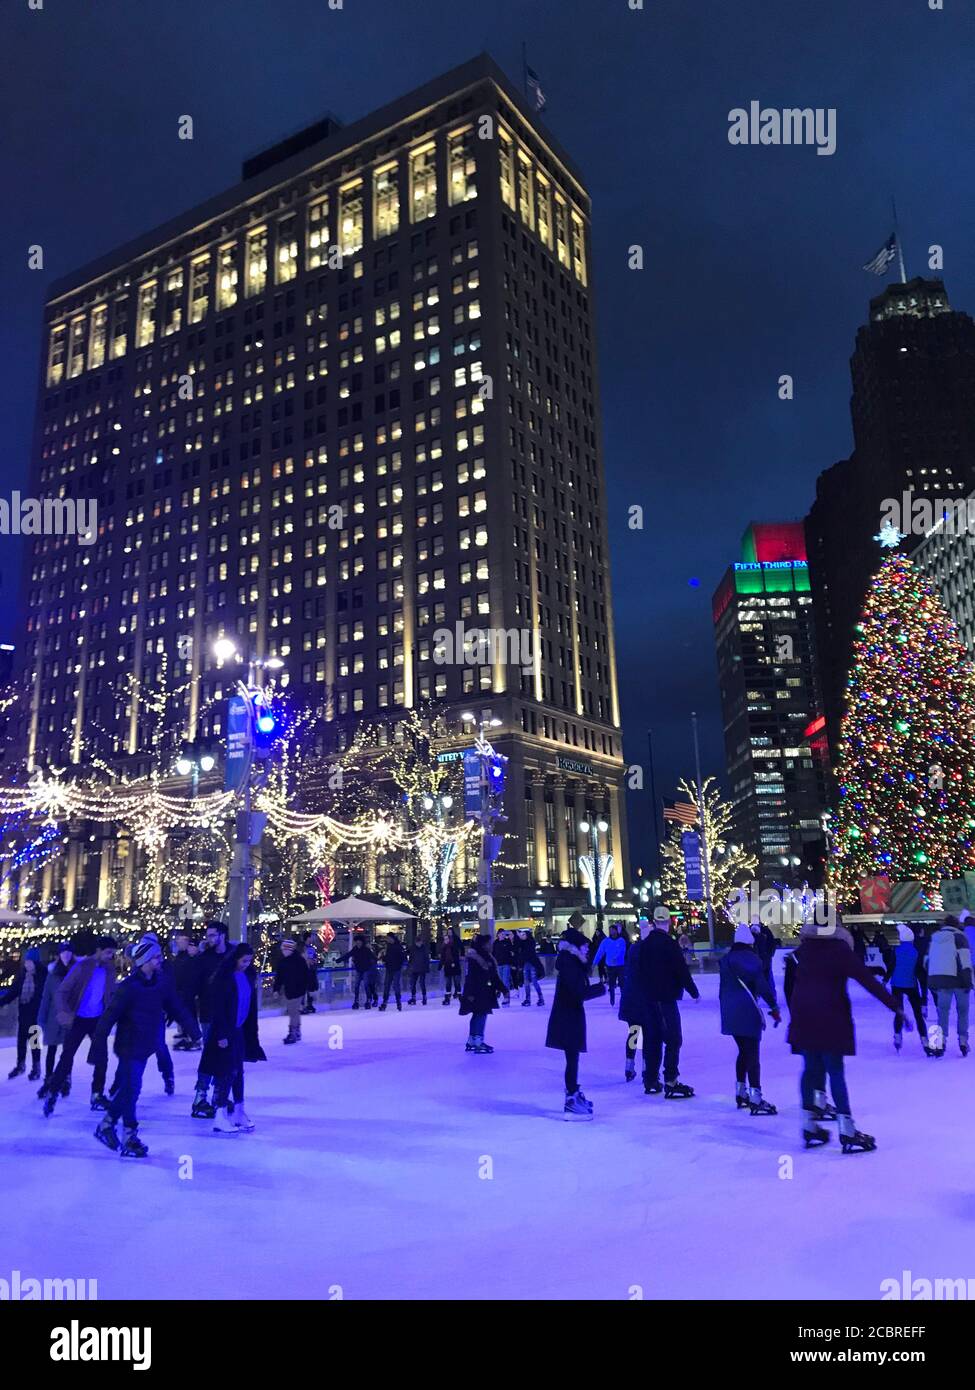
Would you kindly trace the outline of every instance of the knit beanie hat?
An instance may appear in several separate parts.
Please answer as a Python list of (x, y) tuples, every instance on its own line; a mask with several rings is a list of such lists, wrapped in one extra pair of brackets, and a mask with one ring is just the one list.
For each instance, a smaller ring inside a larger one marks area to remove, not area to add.
[(145, 937), (136, 944), (131, 953), (131, 960), (135, 969), (139, 969), (149, 964), (162, 955), (159, 945), (148, 937)]
[(739, 924), (735, 927), (734, 936), (734, 942), (737, 944), (745, 944), (749, 946), (754, 946), (755, 938), (751, 926), (747, 924)]
[(913, 944), (914, 938), (910, 928), (904, 923), (897, 923), (896, 927), (899, 939), (901, 943)]

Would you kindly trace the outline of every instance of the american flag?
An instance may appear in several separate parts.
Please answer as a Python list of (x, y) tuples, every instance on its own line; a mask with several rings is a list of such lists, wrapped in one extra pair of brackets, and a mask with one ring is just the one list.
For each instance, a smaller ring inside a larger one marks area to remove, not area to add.
[(871, 260), (864, 264), (863, 269), (867, 272), (883, 276), (897, 255), (897, 233), (892, 233), (888, 239)]
[(546, 98), (540, 84), (540, 79), (532, 68), (526, 66), (525, 72), (527, 91), (533, 102), (535, 110), (540, 111), (544, 110), (546, 106)]
[(699, 809), (694, 803), (686, 802), (680, 802), (664, 799), (663, 808), (663, 815), (664, 821), (673, 821), (690, 827), (696, 825), (699, 819)]

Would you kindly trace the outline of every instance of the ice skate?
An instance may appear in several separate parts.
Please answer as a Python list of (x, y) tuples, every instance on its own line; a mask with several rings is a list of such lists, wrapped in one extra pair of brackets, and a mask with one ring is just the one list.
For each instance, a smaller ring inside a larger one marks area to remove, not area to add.
[(283, 1040), (284, 1045), (290, 1045), (296, 1043), (298, 1040), (298, 1036), (290, 1030)]
[(693, 1098), (695, 1093), (692, 1087), (680, 1082), (679, 1080), (665, 1083), (664, 1093), (665, 1099), (678, 1098)]
[(70, 1094), (72, 1085), (70, 1075), (61, 1087), (61, 1097), (67, 1098)]
[(815, 1118), (822, 1122), (831, 1122), (837, 1119), (836, 1110), (828, 1100), (825, 1092), (817, 1091), (814, 1094), (814, 1106)]
[(148, 1156), (148, 1147), (140, 1140), (137, 1129), (126, 1129), (124, 1140), (119, 1151), (121, 1158), (143, 1158)]
[(173, 1096), (175, 1093), (175, 1084), (174, 1077), (165, 1077), (163, 1082), (164, 1088), (164, 1094), (167, 1096)]
[(830, 1141), (830, 1133), (818, 1123), (820, 1118), (818, 1110), (814, 1109), (804, 1112), (804, 1119), (801, 1131), (801, 1137), (806, 1148), (824, 1145)]
[(360, 1006), (357, 1000), (352, 1005), (352, 1010), (358, 1010)]
[(475, 1045), (472, 1050), (476, 1053), (481, 1054), (490, 1054), (494, 1052), (494, 1048), (486, 1043), (482, 1037), (475, 1040)]
[(477, 1039), (469, 1036), (465, 1043), (465, 1051), (470, 1052), (475, 1051), (476, 1047)]
[(588, 1108), (591, 1113), (593, 1110), (593, 1103), (587, 1099), (580, 1088), (575, 1091), (575, 1098)]
[(522, 1001), (522, 1007), (531, 1007), (531, 1002), (530, 998), (527, 998)]
[(232, 1119), (237, 1128), (241, 1131), (249, 1133), (254, 1131), (256, 1127), (254, 1122), (248, 1116), (242, 1105), (235, 1105), (232, 1114)]
[(213, 1127), (213, 1132), (225, 1135), (238, 1135), (241, 1131), (235, 1123), (228, 1107), (223, 1107), (215, 1112)]
[(591, 1107), (579, 1091), (566, 1095), (563, 1111), (563, 1119), (567, 1121), (591, 1121), (593, 1117), (593, 1112)]
[(749, 1104), (748, 1093), (747, 1087), (745, 1083), (737, 1083), (735, 1099), (736, 1109), (748, 1108)]
[(447, 1006), (450, 1004), (451, 998), (450, 992), (444, 995), (442, 1001), (442, 1005)]
[(961, 1056), (966, 1058), (969, 1054), (970, 1046), (967, 1040), (963, 1041), (959, 1039), (959, 1045)]
[(45, 1117), (50, 1117), (53, 1113), (56, 1105), (57, 1097), (57, 1093), (49, 1092), (44, 1100), (43, 1109), (43, 1113)]
[(899, 1053), (902, 1049), (902, 1035), (896, 1034), (893, 1040), (893, 1045), (896, 1052)]
[(98, 1141), (113, 1151), (119, 1151), (120, 1143), (115, 1124), (107, 1114), (95, 1129), (94, 1135)]
[(407, 1005), (416, 1005), (416, 998), (412, 997), (407, 1000)]
[(379, 1011), (385, 1011), (387, 1008), (387, 1004), (385, 1001), (379, 1006)]
[(401, 1001), (397, 1001), (397, 1011), (401, 1012), (403, 1007)]
[(857, 1130), (852, 1117), (848, 1116), (839, 1116), (841, 1148), (843, 1153), (862, 1151), (866, 1152), (875, 1150), (877, 1146), (875, 1138)]
[(37, 1096), (39, 1099), (43, 1099), (48, 1095), (50, 1088), (50, 1078), (46, 1078), (37, 1092)]
[(99, 1091), (92, 1091), (90, 1099), (90, 1109), (93, 1111), (103, 1111), (107, 1110), (109, 1102), (103, 1093)]
[(208, 1100), (206, 1091), (198, 1089), (195, 1093), (190, 1115), (194, 1118), (200, 1118), (209, 1119), (214, 1117), (215, 1113), (215, 1109)]
[(777, 1115), (777, 1108), (763, 1098), (760, 1088), (752, 1088), (749, 1093), (748, 1100), (751, 1116), (768, 1115)]
[(644, 1094), (660, 1094), (664, 1089), (663, 1085), (658, 1077), (650, 1079), (644, 1078)]
[(28, 1075), (28, 1081), (31, 1082), (38, 1080), (41, 1074), (39, 1062), (34, 1062)]
[(25, 1070), (25, 1064), (17, 1064), (8, 1074), (8, 1079), (13, 1079), (22, 1074)]
[(636, 1072), (635, 1065), (628, 1060), (626, 1063), (624, 1073), (624, 1079), (628, 1082), (635, 1080)]
[(544, 999), (541, 997), (539, 997), (536, 1002), (538, 1007), (544, 1007)]

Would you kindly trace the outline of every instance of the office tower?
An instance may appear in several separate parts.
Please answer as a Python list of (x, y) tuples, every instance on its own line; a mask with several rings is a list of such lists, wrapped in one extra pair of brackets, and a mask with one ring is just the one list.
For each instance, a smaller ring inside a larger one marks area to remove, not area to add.
[(759, 861), (757, 875), (761, 885), (821, 883), (824, 854), (822, 816), (826, 803), (828, 760), (818, 682), (812, 604), (802, 522), (750, 524), (743, 537), (742, 558), (728, 569), (712, 598), (728, 777), (734, 811), (735, 835)]
[[(291, 694), (323, 710), (340, 747), (358, 720), (389, 722), (431, 700), (446, 706), (462, 740), (461, 712), (498, 719), (496, 746), (510, 757), (505, 858), (523, 867), (502, 872), (502, 885), (551, 903), (579, 899), (580, 820), (601, 816), (621, 887), (626, 841), (589, 246), (590, 201), (580, 176), (493, 62), (483, 55), (345, 128), (330, 116), (245, 163), (242, 183), (55, 285), (50, 297), (32, 488), (98, 502), (97, 540), (87, 547), (66, 536), (35, 539), (28, 564), (24, 674), (31, 704), (24, 737), (31, 762), (78, 762), (92, 722), (115, 732), (116, 754), (137, 761), (148, 730), (145, 712), (124, 688), (129, 671), (151, 685), (165, 658), (170, 674), (192, 681), (185, 708), (187, 739), (220, 744), (229, 678), (211, 657), (214, 638), (228, 633), (256, 659), (281, 658)], [(489, 643), (465, 643), (471, 629), (487, 629)]]
[[(816, 498), (806, 523), (825, 708), (831, 745), (837, 741), (855, 625), (859, 619), (870, 578), (879, 564), (880, 551), (873, 537), (878, 531), (884, 499), (900, 499), (906, 491), (918, 496), (958, 498), (975, 488), (975, 325), (969, 315), (951, 308), (942, 281), (919, 279), (890, 285), (870, 303), (869, 322), (859, 329), (851, 362), (854, 453), (819, 476)], [(904, 547), (909, 550), (920, 538), (909, 534)]]

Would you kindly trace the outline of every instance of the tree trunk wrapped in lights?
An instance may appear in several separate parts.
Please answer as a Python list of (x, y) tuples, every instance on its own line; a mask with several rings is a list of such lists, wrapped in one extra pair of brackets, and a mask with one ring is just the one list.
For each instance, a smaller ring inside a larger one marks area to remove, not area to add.
[[(732, 841), (732, 807), (722, 799), (714, 778), (705, 778), (702, 787), (712, 902), (716, 916), (730, 920), (728, 906), (738, 890), (750, 881), (757, 867), (757, 859)], [(707, 921), (706, 902), (688, 899), (684, 854), (681, 837), (688, 827), (674, 823), (668, 831), (667, 839), (661, 846), (661, 882), (663, 903), (673, 912), (679, 911), (693, 930), (701, 926)], [(678, 785), (678, 791), (685, 800), (698, 805), (697, 785), (683, 778)], [(695, 830), (700, 836), (700, 824)]]

